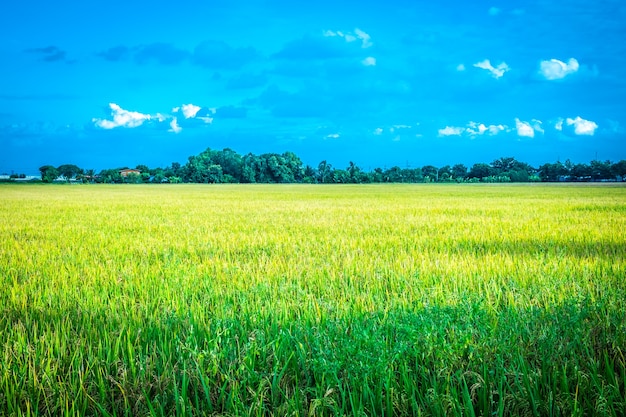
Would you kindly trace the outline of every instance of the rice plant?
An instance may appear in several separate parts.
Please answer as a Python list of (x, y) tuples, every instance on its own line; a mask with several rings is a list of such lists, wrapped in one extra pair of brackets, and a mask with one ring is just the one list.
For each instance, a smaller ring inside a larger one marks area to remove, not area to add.
[(0, 185), (0, 415), (29, 416), (47, 415), (158, 416), (231, 415), (235, 416), (422, 415), (520, 416), (623, 415), (626, 409), (626, 187), (619, 185), (345, 185), (180, 185), (58, 186)]

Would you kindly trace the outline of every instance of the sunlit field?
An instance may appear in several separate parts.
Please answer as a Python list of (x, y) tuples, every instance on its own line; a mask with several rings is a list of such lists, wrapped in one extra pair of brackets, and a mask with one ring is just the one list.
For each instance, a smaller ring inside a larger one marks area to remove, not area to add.
[(0, 185), (0, 415), (103, 415), (355, 416), (448, 415), (517, 416), (624, 415), (626, 408), (626, 186), (602, 184), (470, 185), (219, 185)]

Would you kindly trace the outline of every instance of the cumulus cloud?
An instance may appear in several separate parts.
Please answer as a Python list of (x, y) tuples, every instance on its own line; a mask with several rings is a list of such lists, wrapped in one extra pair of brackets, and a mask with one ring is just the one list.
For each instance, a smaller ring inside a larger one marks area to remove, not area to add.
[(516, 117), (515, 121), (516, 125), (516, 128), (518, 136), (524, 137), (528, 137), (533, 138), (535, 135), (535, 131), (529, 122), (522, 121)]
[(540, 62), (540, 68), (539, 72), (545, 79), (550, 80), (556, 80), (565, 78), (567, 75), (575, 73), (579, 70), (579, 65), (578, 61), (574, 58), (570, 58), (567, 63), (561, 61), (556, 59), (545, 60)]
[(198, 112), (201, 108), (202, 107), (191, 104), (184, 104), (181, 106), (182, 112), (183, 114), (186, 119), (195, 117)]
[(108, 103), (111, 111), (112, 120), (100, 119), (94, 118), (92, 120), (96, 126), (105, 129), (112, 129), (118, 127), (123, 127), (132, 128), (140, 126), (146, 121), (152, 119), (151, 115), (133, 111), (130, 111), (123, 109), (118, 105), (114, 103)]
[(175, 116), (171, 121), (169, 125), (170, 125), (170, 129), (168, 129), (168, 132), (178, 133), (183, 130), (182, 129), (178, 124), (177, 122), (177, 118)]
[(361, 61), (361, 63), (365, 66), (375, 66), (376, 64), (376, 58), (372, 57), (368, 57)]
[(488, 131), (488, 129), (484, 124), (475, 122), (470, 122), (469, 121), (468, 126), (465, 130), (468, 134), (473, 135), (481, 135)]
[(556, 121), (555, 125), (555, 129), (559, 131), (562, 131), (563, 129), (563, 124), (564, 120), (561, 118), (560, 118)]
[[(212, 123), (213, 119), (211, 116), (215, 114), (215, 109), (204, 108), (193, 104), (185, 104), (172, 108), (172, 114), (165, 114), (161, 113), (151, 114), (147, 114), (135, 111), (129, 111), (114, 103), (110, 103), (111, 119), (105, 119), (93, 118), (92, 121), (97, 127), (109, 130), (120, 127), (129, 128), (139, 127), (145, 123), (149, 122), (158, 124), (168, 122), (169, 127), (168, 132), (179, 133), (185, 126), (192, 126), (200, 121), (205, 124)], [(183, 126), (180, 125), (178, 114), (182, 114), (183, 118)]]
[(373, 133), (375, 134), (373, 135), (382, 135), (382, 134), (384, 130), (381, 128), (376, 128)]
[(172, 108), (172, 113), (182, 113), (184, 119), (197, 119), (202, 121), (205, 123), (210, 123), (214, 120), (211, 116), (215, 114), (215, 109), (205, 108), (190, 103), (188, 104), (183, 104), (179, 106)]
[(370, 48), (373, 44), (371, 41), (371, 36), (359, 28), (355, 28), (354, 33), (348, 32), (327, 30), (322, 33), (326, 37), (339, 37), (343, 38), (347, 42), (353, 42), (359, 40), (361, 41), (361, 48)]
[(446, 126), (445, 128), (441, 129), (438, 130), (438, 135), (439, 137), (448, 136), (460, 136), (464, 132), (464, 128), (460, 127), (458, 127)]
[(508, 131), (508, 127), (504, 125), (498, 124), (500, 125), (490, 125), (487, 127), (487, 131), (489, 135), (496, 135), (501, 132)]
[(340, 134), (338, 133), (334, 133), (326, 135), (326, 138), (329, 139), (336, 139), (340, 137)]
[(496, 135), (502, 132), (509, 131), (509, 128), (505, 125), (500, 124), (498, 125), (486, 125), (482, 123), (471, 121), (464, 127), (454, 126), (446, 126), (445, 128), (437, 130), (440, 137), (447, 136), (459, 136), (464, 135), (473, 137), (485, 134), (491, 136)]
[(510, 70), (509, 66), (504, 62), (500, 63), (497, 67), (493, 67), (489, 59), (485, 59), (485, 60), (477, 63), (472, 66), (483, 69), (489, 71), (493, 77), (497, 79), (503, 76), (505, 72)]
[(371, 42), (371, 38), (370, 35), (363, 31), (358, 28), (355, 28), (355, 33), (358, 39), (362, 40), (362, 48), (368, 48), (372, 46), (374, 44)]
[(577, 135), (587, 135), (591, 136), (594, 135), (595, 131), (598, 127), (598, 126), (595, 122), (583, 119), (579, 115), (574, 119), (568, 117), (565, 121), (568, 126), (574, 126), (574, 133)]

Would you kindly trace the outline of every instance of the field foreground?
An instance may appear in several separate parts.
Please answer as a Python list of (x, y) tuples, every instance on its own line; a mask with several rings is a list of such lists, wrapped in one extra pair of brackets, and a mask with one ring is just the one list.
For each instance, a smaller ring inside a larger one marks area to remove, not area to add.
[(626, 187), (618, 185), (385, 185), (367, 186), (271, 185), (229, 186), (167, 185), (125, 186), (13, 185), (0, 185), (0, 415), (253, 415), (450, 415), (517, 416), (624, 415), (626, 408)]

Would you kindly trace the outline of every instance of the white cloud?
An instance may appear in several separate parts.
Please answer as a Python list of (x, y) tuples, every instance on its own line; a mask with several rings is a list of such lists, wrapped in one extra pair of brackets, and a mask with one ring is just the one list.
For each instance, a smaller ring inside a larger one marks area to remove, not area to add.
[(550, 80), (555, 80), (562, 79), (568, 75), (577, 72), (579, 69), (579, 65), (578, 61), (574, 58), (570, 58), (567, 63), (561, 61), (556, 59), (545, 60), (540, 62), (540, 73), (545, 79)]
[(325, 137), (328, 139), (335, 139), (340, 137), (340, 134), (338, 133), (332, 133), (334, 134), (329, 134)]
[(373, 133), (375, 134), (373, 135), (381, 135), (383, 133), (383, 129), (381, 128), (376, 128)]
[(356, 27), (355, 32), (356, 36), (362, 41), (362, 48), (368, 48), (372, 46), (374, 44), (372, 44), (370, 35)]
[(178, 133), (183, 129), (177, 124), (177, 118), (175, 117), (171, 120), (170, 125), (171, 128), (167, 131), (169, 132)]
[[(140, 126), (145, 122), (158, 123), (168, 122), (170, 128), (166, 131), (174, 133), (178, 133), (183, 129), (179, 124), (179, 117), (174, 115), (181, 113), (185, 119), (190, 119), (202, 121), (206, 124), (212, 123), (213, 119), (210, 115), (215, 114), (215, 110), (203, 108), (192, 104), (184, 104), (178, 108), (178, 106), (171, 109), (172, 114), (165, 114), (157, 112), (156, 114), (146, 114), (134, 111), (125, 110), (115, 103), (109, 103), (111, 111), (112, 120), (93, 118), (92, 121), (96, 126), (105, 129), (111, 129), (119, 127), (133, 128)], [(199, 123), (194, 121), (184, 122), (183, 127), (194, 123)]]
[(519, 120), (521, 119), (516, 118), (515, 120), (516, 124), (516, 128), (518, 136), (527, 137), (533, 138), (535, 134), (535, 130), (533, 128), (530, 123)]
[(202, 121), (206, 124), (210, 124), (212, 123), (214, 119), (212, 117), (204, 116), (198, 116), (197, 119)]
[(182, 112), (183, 114), (186, 119), (195, 117), (197, 113), (201, 108), (201, 107), (191, 104), (184, 104), (181, 106)]
[(504, 131), (508, 131), (508, 127), (500, 124), (501, 125), (489, 125), (487, 129), (489, 135), (496, 135), (499, 133)]
[(574, 126), (574, 133), (577, 135), (594, 135), (595, 131), (598, 127), (598, 126), (595, 122), (583, 119), (579, 116), (574, 119), (568, 118), (566, 120), (566, 124), (569, 126)]
[(468, 123), (468, 127), (465, 129), (466, 133), (470, 134), (471, 135), (481, 135), (487, 131), (488, 129), (484, 124), (471, 121), (471, 122)]
[(373, 44), (371, 41), (371, 36), (359, 28), (355, 28), (354, 33), (338, 31), (326, 30), (323, 32), (323, 36), (328, 37), (339, 37), (344, 38), (346, 42), (353, 42), (357, 40), (361, 40), (361, 44), (362, 48), (370, 48)]
[(439, 137), (448, 136), (459, 136), (464, 132), (464, 128), (460, 127), (456, 127), (446, 126), (445, 128), (441, 129), (438, 130), (438, 135)]
[(459, 64), (456, 68), (457, 71), (461, 72), (466, 70), (466, 68), (464, 64)]
[(510, 131), (510, 129), (505, 125), (487, 125), (477, 122), (471, 121), (464, 127), (447, 126), (443, 129), (439, 129), (438, 133), (440, 137), (445, 136), (459, 136), (464, 135), (472, 137), (486, 134), (490, 136), (494, 136), (501, 132)]
[(99, 119), (96, 118), (92, 119), (96, 126), (106, 129), (112, 129), (118, 127), (122, 127), (133, 128), (142, 125), (147, 120), (149, 120), (153, 117), (150, 115), (123, 109), (118, 105), (114, 103), (109, 103), (113, 120)]
[(375, 66), (376, 64), (376, 58), (372, 57), (368, 57), (361, 61), (361, 63), (365, 66)]
[(492, 76), (498, 79), (503, 76), (505, 72), (509, 71), (510, 69), (506, 63), (502, 62), (497, 67), (493, 67), (490, 62), (491, 61), (487, 59), (477, 63), (472, 66), (490, 71)]
[(563, 122), (565, 121), (561, 118), (560, 118), (556, 121), (555, 125), (555, 129), (559, 131), (562, 131), (563, 127)]

